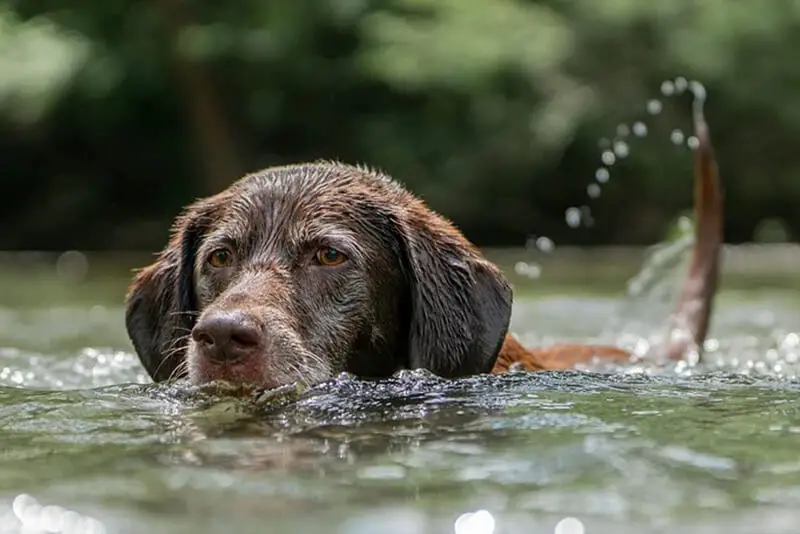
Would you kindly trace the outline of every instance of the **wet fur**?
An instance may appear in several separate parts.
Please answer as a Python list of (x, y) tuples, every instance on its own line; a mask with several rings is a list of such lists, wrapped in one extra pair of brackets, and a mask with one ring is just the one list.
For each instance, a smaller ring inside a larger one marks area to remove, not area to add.
[[(217, 309), (241, 308), (260, 318), (272, 344), (255, 370), (246, 371), (270, 386), (293, 380), (313, 382), (345, 370), (364, 377), (385, 377), (402, 368), (425, 368), (445, 378), (491, 371), (509, 325), (512, 291), (499, 271), (448, 222), (391, 179), (372, 170), (331, 162), (276, 167), (245, 177), (220, 194), (193, 204), (176, 221), (170, 242), (156, 262), (137, 274), (128, 296), (126, 318), (128, 332), (144, 366), (155, 381), (187, 374), (198, 383), (215, 377), (194, 353), (194, 343), (187, 337), (201, 313)], [(232, 244), (239, 259), (230, 272), (221, 276), (204, 272), (203, 259), (218, 242)], [(322, 268), (309, 265), (307, 256), (319, 246), (335, 246), (351, 258), (344, 267)]]
[[(597, 357), (626, 361), (631, 356), (620, 348), (572, 345), (529, 350), (508, 334), (513, 292), (503, 275), (448, 221), (387, 176), (370, 169), (333, 162), (320, 162), (267, 169), (244, 177), (219, 194), (193, 203), (176, 219), (169, 242), (156, 261), (136, 274), (126, 299), (126, 326), (135, 350), (150, 376), (156, 381), (187, 375), (196, 383), (221, 378), (271, 387), (294, 381), (313, 383), (345, 371), (364, 377), (385, 377), (402, 368), (424, 368), (446, 378), (520, 368), (531, 370), (565, 369)], [(693, 261), (671, 327), (689, 333), (662, 348), (667, 357), (678, 360), (690, 349), (702, 351), (716, 287), (722, 229), (722, 203), (713, 154), (701, 112), (694, 117), (701, 144), (695, 155), (697, 240), (693, 252)], [(198, 354), (191, 332), (201, 315), (221, 311), (242, 313), (258, 322), (266, 340), (259, 356), (236, 368), (215, 367)], [(340, 267), (321, 267), (308, 261), (319, 246), (332, 246), (345, 252), (351, 260)], [(235, 250), (234, 265), (210, 272), (204, 258), (221, 242)]]

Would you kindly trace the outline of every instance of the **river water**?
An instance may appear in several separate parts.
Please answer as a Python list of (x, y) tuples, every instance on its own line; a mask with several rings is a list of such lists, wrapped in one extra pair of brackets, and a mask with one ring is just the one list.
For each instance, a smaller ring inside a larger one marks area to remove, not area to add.
[[(480, 510), (495, 523), (495, 533), (551, 533), (576, 534), (579, 521), (586, 534), (664, 532), (731, 533), (797, 533), (800, 529), (800, 418), (797, 374), (800, 364), (800, 290), (793, 279), (724, 279), (704, 365), (660, 367), (648, 364), (583, 371), (483, 377), (446, 381), (415, 371), (379, 383), (343, 376), (300, 394), (238, 400), (179, 384), (150, 385), (129, 346), (123, 323), (122, 295), (129, 275), (125, 261), (99, 270), (75, 256), (55, 263), (46, 258), (9, 256), (0, 275), (0, 532), (185, 533), (246, 532), (366, 534), (453, 533), (459, 516)], [(574, 259), (577, 276), (548, 285), (547, 272), (519, 294), (511, 327), (528, 344), (569, 340), (608, 341), (643, 351), (658, 338), (669, 302), (652, 283), (646, 298), (623, 294), (628, 265), (611, 270), (613, 280), (588, 279), (579, 273), (592, 268)], [(460, 533), (490, 534), (483, 530), (462, 520)]]

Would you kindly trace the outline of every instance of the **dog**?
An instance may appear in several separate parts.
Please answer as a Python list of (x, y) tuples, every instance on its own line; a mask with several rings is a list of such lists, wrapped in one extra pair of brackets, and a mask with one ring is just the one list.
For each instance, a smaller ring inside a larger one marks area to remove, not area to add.
[[(155, 262), (136, 273), (126, 297), (125, 323), (130, 340), (148, 374), (155, 382), (187, 377), (194, 385), (220, 380), (269, 388), (295, 383), (311, 385), (345, 372), (364, 378), (387, 378), (400, 369), (425, 369), (445, 379), (520, 369), (535, 371), (567, 369), (597, 360), (630, 361), (632, 354), (618, 347), (569, 344), (536, 349), (525, 348), (508, 332), (513, 294), (507, 279), (453, 224), (385, 174), (366, 167), (323, 161), (270, 168), (245, 176), (220, 193), (191, 204), (175, 220), (168, 243)], [(698, 145), (694, 151), (694, 181), (695, 237), (689, 269), (670, 327), (672, 333), (660, 354), (672, 360), (684, 358), (691, 349), (701, 355), (716, 292), (722, 239), (722, 200), (715, 157), (702, 111), (695, 109), (694, 124)]]

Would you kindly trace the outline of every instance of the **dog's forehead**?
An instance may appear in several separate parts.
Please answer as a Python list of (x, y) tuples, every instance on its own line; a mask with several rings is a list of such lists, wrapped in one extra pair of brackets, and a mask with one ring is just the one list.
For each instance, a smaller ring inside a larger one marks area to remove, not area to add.
[(355, 226), (362, 226), (366, 221), (375, 220), (377, 213), (388, 206), (402, 203), (408, 193), (404, 188), (385, 175), (367, 169), (341, 164), (320, 163), (271, 168), (245, 177), (234, 185), (228, 218), (231, 224), (245, 231), (256, 228), (265, 238), (277, 234), (283, 239), (292, 241), (309, 239), (323, 234), (342, 233)]
[(372, 169), (339, 163), (323, 163), (289, 165), (281, 167), (273, 167), (251, 175), (240, 181), (243, 191), (248, 190), (252, 194), (292, 200), (305, 200), (313, 202), (315, 198), (339, 198), (343, 200), (371, 199), (402, 194), (407, 192), (401, 185), (388, 176)]

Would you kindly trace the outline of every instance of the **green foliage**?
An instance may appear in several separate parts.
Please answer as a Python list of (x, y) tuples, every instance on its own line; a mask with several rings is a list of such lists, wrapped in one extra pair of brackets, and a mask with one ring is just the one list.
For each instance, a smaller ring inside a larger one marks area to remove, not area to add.
[(63, 90), (65, 84), (82, 65), (88, 52), (89, 43), (79, 35), (65, 31), (45, 18), (36, 19), (22, 23), (14, 12), (0, 8), (0, 104), (3, 114), (16, 122), (24, 124), (36, 123), (48, 112)]
[[(708, 113), (726, 188), (728, 239), (739, 242), (760, 235), (800, 235), (800, 166), (792, 142), (800, 133), (799, 75), (793, 53), (800, 40), (800, 0), (773, 0), (758, 6), (726, 0), (664, 0), (655, 4), (633, 0), (349, 0), (224, 3), (182, 0), (77, 2), (7, 0), (0, 11), (0, 146), (5, 154), (0, 194), (16, 200), (0, 216), (0, 224), (15, 231), (0, 235), (0, 248), (157, 248), (163, 243), (171, 217), (190, 199), (219, 189), (243, 172), (274, 164), (317, 158), (364, 162), (390, 172), (459, 224), (470, 237), (485, 245), (522, 245), (529, 235), (548, 235), (557, 243), (650, 243), (661, 238), (691, 201), (689, 150), (669, 142), (672, 130), (689, 128), (689, 97), (661, 97), (661, 82), (678, 77), (700, 80), (709, 91)], [(643, 139), (628, 135), (630, 154), (615, 163), (598, 199), (585, 194), (600, 164), (598, 141), (641, 119), (649, 131)], [(592, 210), (593, 227), (569, 228), (564, 215), (566, 208), (585, 205)], [(656, 97), (664, 104), (660, 116), (648, 115), (646, 103)], [(766, 219), (786, 232), (757, 231)]]

